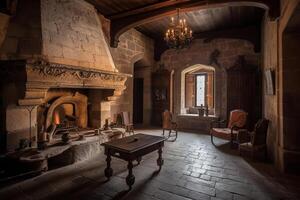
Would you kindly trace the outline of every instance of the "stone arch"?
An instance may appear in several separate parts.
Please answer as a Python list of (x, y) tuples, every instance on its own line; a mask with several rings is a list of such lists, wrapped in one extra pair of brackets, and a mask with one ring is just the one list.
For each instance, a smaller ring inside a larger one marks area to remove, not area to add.
[(180, 114), (185, 113), (182, 109), (182, 105), (184, 105), (184, 100), (182, 100), (181, 96), (176, 96), (182, 94), (182, 87), (184, 87), (181, 80), (182, 72), (186, 72), (184, 70), (188, 69), (189, 67), (193, 68), (197, 68), (197, 66), (206, 66), (214, 68), (215, 74), (215, 81), (214, 79), (215, 87), (214, 85), (215, 91), (214, 90), (215, 98), (214, 96), (215, 104), (215, 115), (224, 119), (228, 118), (227, 117), (227, 75), (226, 70), (222, 67), (218, 66), (214, 64), (210, 65), (208, 59), (198, 58), (200, 59), (196, 59), (191, 62), (184, 64), (183, 66), (179, 64), (173, 66), (175, 70), (174, 80), (174, 91), (180, 91), (176, 93), (175, 92), (174, 105), (175, 109), (174, 110), (176, 114)]
[[(181, 71), (181, 79), (180, 97), (181, 101), (180, 108), (180, 112), (181, 114), (185, 114), (186, 113), (185, 102), (185, 96), (186, 92), (185, 91), (186, 87), (185, 80), (186, 74), (192, 71), (203, 69), (212, 70), (215, 72), (215, 68), (211, 66), (199, 64), (195, 64), (197, 65), (193, 65), (186, 68)], [(215, 99), (215, 94), (214, 97)], [(214, 80), (215, 82), (215, 79)]]
[(144, 53), (139, 53), (135, 55), (131, 58), (131, 66), (132, 66), (137, 62), (141, 60), (143, 60), (144, 56)]
[(84, 95), (81, 94), (77, 92), (76, 91), (75, 95), (67, 95), (60, 97), (53, 102), (49, 108), (47, 112), (47, 115), (45, 125), (46, 130), (49, 128), (52, 123), (54, 110), (60, 105), (64, 103), (69, 103), (74, 105), (75, 107), (75, 114), (77, 125), (82, 128), (86, 128), (88, 119), (87, 118), (87, 100), (88, 98)]

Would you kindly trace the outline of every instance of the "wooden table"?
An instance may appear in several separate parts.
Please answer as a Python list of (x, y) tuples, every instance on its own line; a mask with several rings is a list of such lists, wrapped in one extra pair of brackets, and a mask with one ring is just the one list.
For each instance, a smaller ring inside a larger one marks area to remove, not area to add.
[(133, 164), (131, 163), (135, 160), (137, 160), (139, 164), (143, 156), (158, 149), (158, 155), (157, 164), (159, 167), (159, 172), (163, 164), (162, 154), (162, 150), (164, 143), (165, 138), (160, 136), (156, 136), (143, 134), (134, 134), (136, 135), (129, 136), (121, 139), (117, 139), (112, 141), (101, 144), (105, 148), (105, 152), (104, 152), (107, 157), (106, 159), (107, 165), (106, 169), (104, 171), (106, 177), (109, 180), (113, 173), (111, 166), (111, 156), (119, 158), (128, 161), (128, 170), (129, 172), (126, 178), (126, 182), (130, 190), (135, 181), (135, 178), (132, 172)]

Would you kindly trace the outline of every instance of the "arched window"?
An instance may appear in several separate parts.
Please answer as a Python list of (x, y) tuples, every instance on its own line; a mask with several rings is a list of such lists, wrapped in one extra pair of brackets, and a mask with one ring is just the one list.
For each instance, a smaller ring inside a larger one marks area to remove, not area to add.
[(201, 65), (195, 65), (183, 70), (182, 75), (182, 79), (184, 86), (184, 92), (181, 93), (184, 95), (184, 108), (187, 114), (198, 114), (198, 107), (204, 106), (208, 106), (209, 110), (209, 114), (214, 114), (214, 87), (215, 75), (214, 68), (212, 67)]

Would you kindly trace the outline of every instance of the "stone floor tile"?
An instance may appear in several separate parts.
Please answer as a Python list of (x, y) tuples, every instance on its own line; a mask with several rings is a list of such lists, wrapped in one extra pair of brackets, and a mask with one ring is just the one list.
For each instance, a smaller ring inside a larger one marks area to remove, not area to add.
[(202, 193), (212, 196), (215, 196), (215, 192), (216, 193), (214, 188), (209, 187), (202, 185), (192, 182), (188, 182), (186, 185), (186, 188), (192, 190)]
[(165, 191), (160, 190), (158, 191), (154, 194), (154, 198), (155, 197), (162, 200), (191, 200), (190, 198), (182, 197), (184, 196), (179, 196), (175, 194), (170, 193)]
[(209, 181), (211, 180), (211, 176), (203, 174), (200, 176), (201, 179)]
[(217, 181), (215, 188), (219, 190), (223, 190), (234, 193), (241, 194), (241, 195), (250, 196), (251, 194), (251, 187), (246, 187), (238, 185), (233, 185), (229, 184), (219, 183)]

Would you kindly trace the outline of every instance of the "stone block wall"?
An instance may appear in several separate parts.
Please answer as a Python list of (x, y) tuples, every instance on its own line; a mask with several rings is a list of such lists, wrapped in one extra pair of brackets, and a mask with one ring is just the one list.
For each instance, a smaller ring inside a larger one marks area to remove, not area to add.
[(144, 91), (143, 96), (143, 125), (148, 126), (150, 125), (151, 119), (151, 115), (152, 109), (151, 111), (152, 106), (151, 95), (151, 79), (152, 67), (148, 66), (149, 67), (135, 66), (134, 78), (143, 78), (143, 93)]
[[(181, 77), (182, 71), (190, 67), (197, 65), (212, 66), (215, 70), (215, 79), (216, 83), (215, 88), (215, 101), (215, 111), (216, 115), (222, 118), (227, 118), (227, 105), (226, 70), (233, 66), (237, 61), (239, 56), (242, 55), (245, 57), (246, 63), (256, 66), (260, 66), (260, 54), (255, 53), (253, 44), (245, 40), (235, 39), (216, 39), (206, 43), (204, 40), (197, 39), (194, 40), (189, 48), (178, 51), (174, 50), (168, 50), (162, 54), (160, 62), (164, 64), (166, 68), (175, 72), (174, 92), (175, 115), (182, 114), (183, 109), (181, 97), (182, 89), (182, 82)], [(217, 52), (217, 57), (212, 55)]]
[[(130, 30), (126, 32), (120, 36), (120, 41), (117, 48), (110, 48), (113, 59), (117, 69), (121, 72), (130, 74), (134, 75), (134, 64), (139, 61), (139, 65), (152, 68), (154, 65), (154, 41), (148, 37), (139, 32), (134, 29), (130, 29)], [(133, 107), (133, 78), (128, 78), (126, 82), (126, 89), (121, 97), (115, 102), (111, 102), (111, 115), (118, 113), (122, 111), (129, 111), (132, 117)], [(150, 95), (146, 95), (144, 101), (152, 102)], [(149, 105), (144, 106), (144, 112), (150, 112), (146, 109), (149, 109)]]
[[(266, 95), (266, 80), (264, 75), (263, 77), (263, 113), (264, 117), (270, 120), (268, 131), (267, 143), (268, 145), (269, 158), (272, 160), (277, 159), (277, 156), (275, 150), (277, 145), (278, 137), (278, 128), (279, 126), (277, 118), (278, 116), (278, 81), (277, 76), (275, 81), (276, 85), (275, 86), (275, 95)], [(278, 57), (278, 49), (279, 47), (277, 42), (278, 36), (277, 32), (278, 26), (278, 22), (271, 22), (265, 17), (264, 21), (263, 32), (262, 36), (264, 42), (262, 46), (262, 57), (263, 55), (262, 63), (262, 67), (263, 71), (269, 69), (277, 71), (278, 65), (278, 59), (274, 59)]]
[[(274, 161), (277, 167), (282, 171), (287, 172), (291, 169), (299, 169), (300, 163), (299, 161), (300, 155), (298, 147), (299, 145), (299, 128), (295, 123), (299, 121), (297, 116), (297, 100), (299, 97), (299, 86), (298, 82), (299, 76), (296, 75), (299, 73), (298, 66), (298, 62), (294, 63), (284, 62), (289, 60), (289, 58), (298, 58), (296, 47), (299, 42), (299, 36), (291, 40), (290, 36), (285, 33), (286, 29), (291, 17), (300, 1), (298, 0), (281, 0), (281, 15), (278, 21), (272, 22), (266, 17), (263, 23), (262, 34), (263, 40), (262, 44), (263, 50), (262, 58), (263, 62), (263, 70), (268, 69), (274, 70), (275, 74), (275, 95), (267, 95), (265, 91), (265, 86), (263, 92), (264, 96), (263, 103), (264, 117), (270, 120), (267, 140), (268, 144), (268, 154), (270, 159)], [(293, 121), (289, 121), (290, 117), (298, 120)], [(266, 81), (264, 77), (263, 82), (264, 86), (266, 85)], [(292, 85), (286, 86), (293, 81)]]
[(8, 25), (7, 30), (4, 41), (0, 47), (0, 59), (4, 60), (23, 59), (36, 57), (40, 56), (42, 47), (41, 19), (40, 5), (40, 1), (32, 0), (19, 0), (18, 3), (17, 11), (15, 15), (11, 17)]

